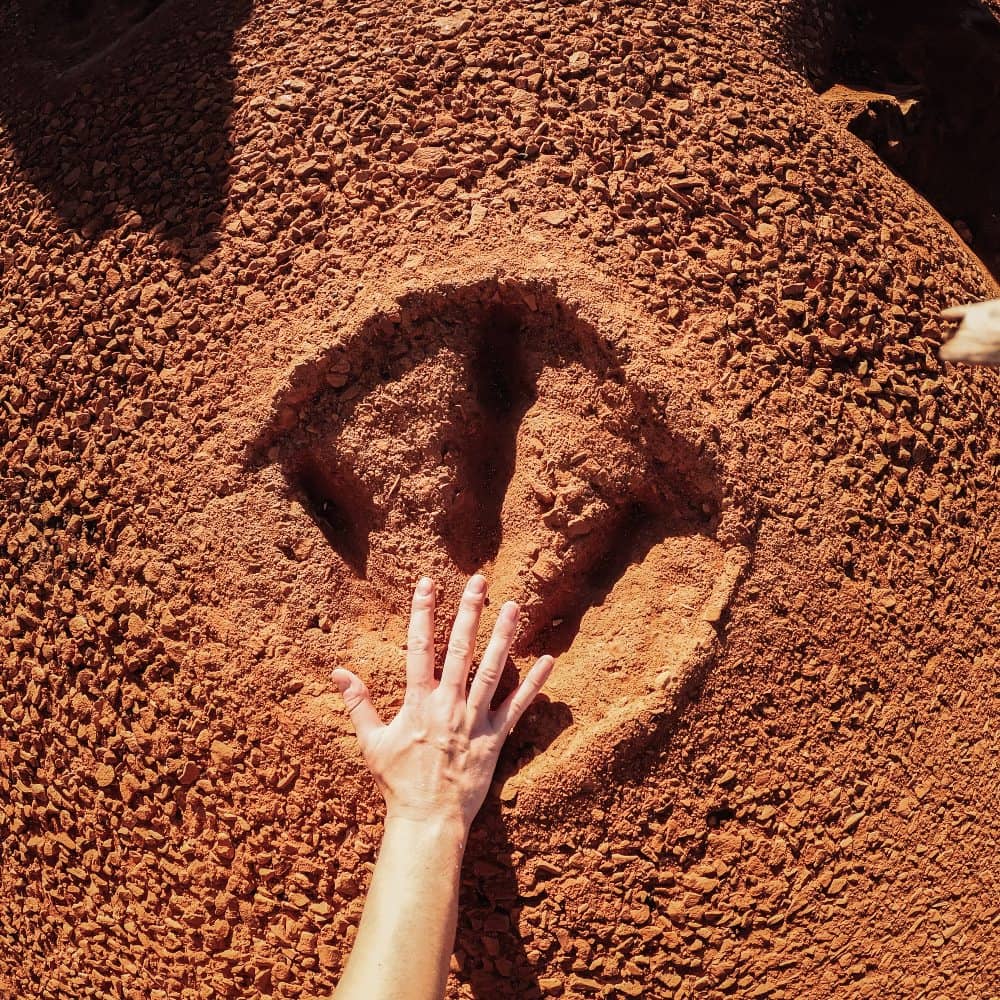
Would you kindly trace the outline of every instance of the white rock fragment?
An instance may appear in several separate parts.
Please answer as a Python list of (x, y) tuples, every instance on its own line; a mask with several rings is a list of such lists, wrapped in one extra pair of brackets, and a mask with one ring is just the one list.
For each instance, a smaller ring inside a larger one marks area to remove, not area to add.
[(467, 30), (473, 22), (474, 12), (467, 9), (462, 9), (455, 12), (435, 18), (431, 23), (432, 32), (440, 39), (451, 39)]

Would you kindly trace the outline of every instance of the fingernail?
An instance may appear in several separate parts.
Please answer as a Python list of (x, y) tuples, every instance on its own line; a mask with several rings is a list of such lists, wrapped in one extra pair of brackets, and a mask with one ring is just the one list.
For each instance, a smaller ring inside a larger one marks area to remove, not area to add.
[(425, 576), (419, 580), (416, 589), (417, 593), (421, 596), (427, 596), (433, 591), (433, 582), (430, 578)]
[(508, 601), (504, 607), (504, 613), (511, 619), (515, 618), (519, 615), (520, 609), (519, 605), (513, 601)]
[(467, 589), (470, 594), (477, 595), (485, 593), (486, 589), (486, 578), (478, 574), (469, 579)]
[(332, 676), (333, 682), (341, 694), (345, 692), (350, 683), (350, 678), (341, 673), (335, 671)]

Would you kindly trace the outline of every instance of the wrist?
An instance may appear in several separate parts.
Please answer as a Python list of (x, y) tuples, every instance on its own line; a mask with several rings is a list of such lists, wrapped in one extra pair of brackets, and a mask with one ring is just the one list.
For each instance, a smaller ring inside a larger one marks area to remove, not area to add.
[(464, 852), (468, 837), (468, 826), (462, 817), (446, 815), (420, 815), (392, 809), (387, 811), (384, 827), (384, 837), (397, 836), (405, 839), (415, 850), (456, 851), (460, 854)]

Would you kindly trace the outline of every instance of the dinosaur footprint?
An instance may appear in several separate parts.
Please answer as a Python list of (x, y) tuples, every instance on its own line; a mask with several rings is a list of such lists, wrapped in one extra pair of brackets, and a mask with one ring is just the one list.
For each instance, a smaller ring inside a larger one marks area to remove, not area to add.
[[(712, 652), (717, 621), (742, 569), (743, 551), (726, 553), (713, 537), (720, 505), (716, 475), (683, 434), (666, 424), (656, 404), (628, 379), (600, 334), (541, 284), (493, 282), (407, 295), (392, 312), (374, 316), (347, 340), (297, 371), (254, 447), (257, 455), (280, 463), (287, 481), (358, 585), (378, 587), (404, 613), (413, 579), (431, 572), (454, 598), (469, 572), (486, 571), (494, 594), (519, 600), (524, 613), (513, 659), (522, 663), (543, 650), (559, 654), (560, 662), (547, 690), (551, 702), (535, 710), (516, 736), (526, 759), (555, 739), (559, 744), (542, 758), (551, 769), (567, 757), (607, 756), (618, 733), (661, 709), (677, 686)], [(533, 765), (518, 777), (523, 784), (539, 769)]]

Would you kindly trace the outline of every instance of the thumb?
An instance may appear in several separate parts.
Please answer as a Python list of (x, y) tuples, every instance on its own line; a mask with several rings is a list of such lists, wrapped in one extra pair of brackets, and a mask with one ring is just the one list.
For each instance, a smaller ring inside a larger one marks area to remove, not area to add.
[(371, 700), (367, 687), (354, 673), (342, 668), (333, 670), (332, 678), (344, 700), (346, 708), (360, 742), (364, 745), (383, 724)]

